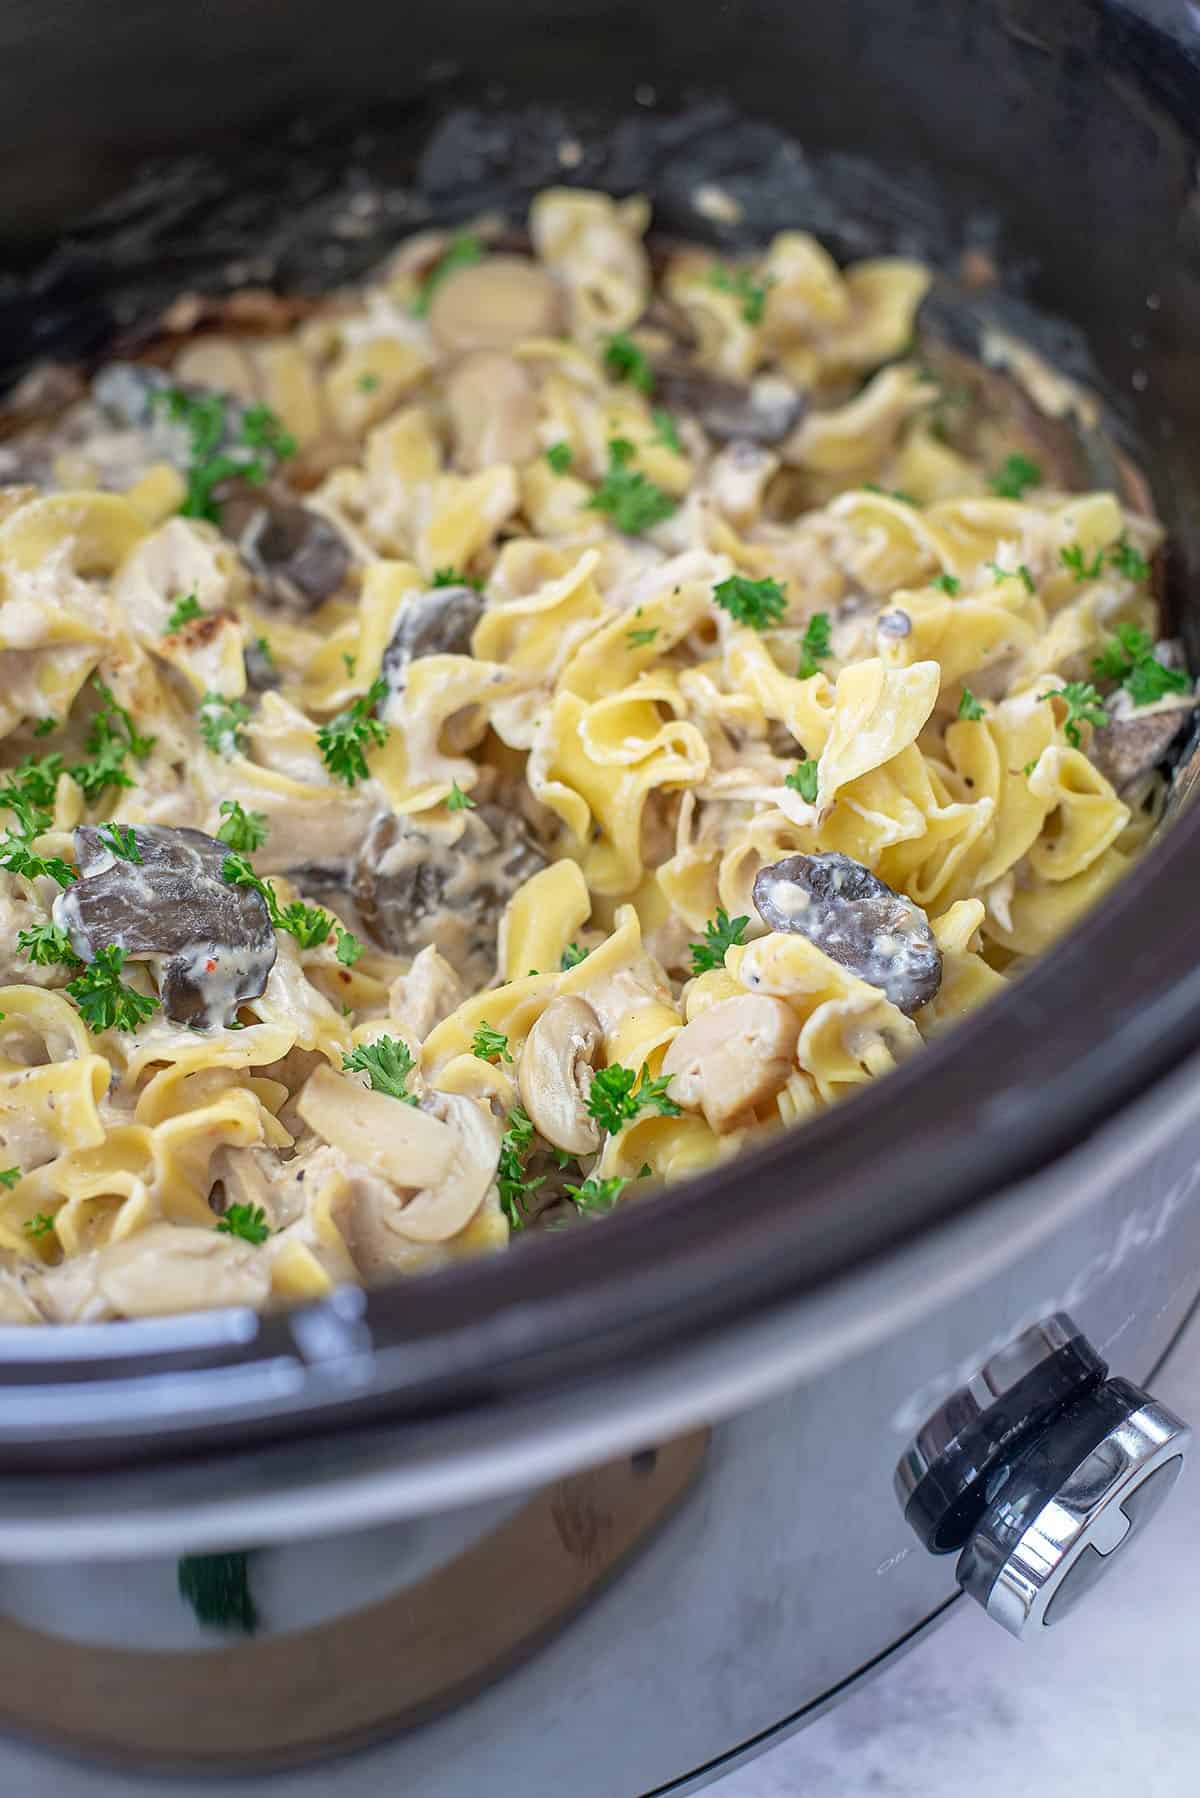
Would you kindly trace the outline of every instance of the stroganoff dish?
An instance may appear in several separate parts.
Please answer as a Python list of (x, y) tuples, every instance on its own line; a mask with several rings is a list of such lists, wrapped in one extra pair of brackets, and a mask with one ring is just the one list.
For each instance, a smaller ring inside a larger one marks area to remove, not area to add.
[(0, 447), (1, 804), (0, 1321), (36, 1324), (298, 1300), (500, 1249), (520, 1232), (583, 1226), (812, 1115), (881, 1075), (1000, 988), (1117, 880), (1148, 839), (1167, 789), (1162, 767), (1191, 717), (1192, 685), (1174, 645), (1158, 641), (1151, 571), (1160, 528), (1118, 476), (1096, 486), (1062, 450), (1086, 430), (1088, 401), (1040, 371), (1053, 423), (1013, 396), (1035, 360), (1015, 344), (992, 346), (1005, 377), (912, 342), (929, 272), (896, 258), (839, 269), (813, 238), (791, 231), (737, 264), (691, 245), (646, 248), (647, 204), (564, 188), (538, 196), (523, 241), (495, 225), (410, 239), (373, 284), (310, 306), (247, 293), (222, 309), (181, 301), (150, 359), (109, 362), (77, 393), (60, 370), (31, 377), (10, 410), (19, 427)]

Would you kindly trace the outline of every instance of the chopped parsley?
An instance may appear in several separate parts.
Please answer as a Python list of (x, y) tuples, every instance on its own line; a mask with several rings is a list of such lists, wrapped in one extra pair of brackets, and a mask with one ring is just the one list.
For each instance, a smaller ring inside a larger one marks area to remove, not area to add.
[(170, 611), (165, 629), (165, 634), (174, 634), (183, 628), (186, 624), (202, 617), (204, 613), (194, 592), (177, 600)]
[(90, 1030), (98, 1034), (113, 1028), (123, 1031), (134, 1031), (159, 1008), (155, 999), (144, 996), (122, 982), (120, 977), (125, 961), (125, 951), (113, 945), (107, 945), (98, 950), (93, 960), (66, 988), (68, 995), (75, 1000), (81, 1015)]
[(318, 730), (317, 740), (324, 763), (330, 774), (350, 786), (369, 777), (365, 750), (368, 745), (381, 746), (389, 735), (388, 727), (374, 715), (374, 709), (387, 693), (387, 681), (380, 676), (365, 693)]
[(66, 933), (51, 922), (47, 921), (18, 932), (17, 947), (24, 952), (31, 963), (38, 966), (47, 966), (61, 964), (72, 967), (80, 967), (84, 964), (74, 950)]
[(696, 975), (724, 967), (726, 954), (729, 948), (743, 944), (745, 930), (750, 922), (749, 916), (739, 916), (731, 920), (723, 908), (718, 907), (715, 920), (705, 924), (704, 943), (690, 944), (692, 974)]
[(619, 531), (632, 535), (639, 534), (671, 516), (676, 511), (676, 502), (644, 474), (628, 466), (635, 454), (635, 446), (626, 439), (616, 438), (608, 442), (609, 466), (604, 479), (587, 502), (587, 507), (608, 514)]
[(740, 575), (734, 575), (715, 585), (713, 592), (716, 602), (739, 623), (759, 631), (764, 631), (778, 624), (786, 612), (787, 604), (785, 586), (770, 577), (755, 581)]
[(370, 394), (378, 390), (381, 383), (381, 378), (377, 373), (368, 370), (360, 373), (357, 378), (356, 382), (357, 390), (365, 394)]
[(459, 786), (457, 781), (453, 781), (450, 792), (445, 801), (447, 811), (461, 811), (467, 809), (477, 809), (477, 803), (464, 791)]
[(732, 294), (741, 301), (741, 316), (747, 324), (756, 325), (762, 322), (768, 291), (773, 282), (773, 276), (757, 282), (747, 269), (730, 270), (720, 264), (714, 264), (709, 274), (709, 285), (718, 290)]
[(985, 717), (984, 707), (975, 696), (970, 688), (964, 684), (960, 698), (957, 713), (958, 718), (964, 720), (977, 721)]
[(264, 1210), (261, 1206), (243, 1203), (230, 1204), (214, 1228), (219, 1232), (258, 1246), (265, 1242), (270, 1233)]
[(179, 1560), (177, 1572), (178, 1588), (181, 1596), (191, 1607), (198, 1621), (207, 1626), (252, 1635), (258, 1627), (258, 1616), (249, 1588), (246, 1553), (238, 1553), (186, 1556)]
[(352, 934), (339, 925), (336, 929), (336, 944), (335, 955), (338, 962), (345, 966), (353, 966), (361, 957), (364, 952), (364, 945)]
[(670, 1076), (650, 1079), (647, 1064), (643, 1063), (639, 1074), (619, 1063), (613, 1063), (594, 1074), (588, 1094), (587, 1111), (604, 1130), (612, 1134), (636, 1118), (643, 1109), (651, 1109), (663, 1116), (680, 1116), (682, 1110), (667, 1094)]
[(53, 733), (58, 727), (58, 720), (52, 717), (44, 717), (33, 726), (33, 736), (41, 738)]
[(236, 851), (250, 853), (263, 846), (269, 834), (269, 825), (265, 814), (257, 811), (246, 811), (237, 800), (221, 801), (219, 809), (222, 821), (216, 832), (217, 838)]
[(582, 948), (575, 942), (570, 942), (560, 957), (560, 969), (565, 972), (578, 965), (585, 960), (590, 952), (588, 949)]
[(201, 736), (209, 750), (225, 759), (244, 750), (243, 728), (250, 716), (247, 706), (240, 700), (229, 701), (220, 693), (209, 691), (204, 694), (198, 713)]
[(143, 861), (136, 841), (135, 833), (132, 827), (124, 827), (115, 823), (98, 825), (98, 833), (103, 844), (116, 858), (138, 864)]
[(828, 613), (818, 612), (809, 619), (801, 644), (801, 654), (796, 673), (796, 679), (807, 679), (819, 672), (818, 662), (831, 656), (831, 623)]
[(53, 1215), (38, 1210), (30, 1219), (25, 1220), (23, 1228), (27, 1235), (35, 1240), (52, 1233), (55, 1227), (55, 1219)]
[(1123, 538), (1109, 550), (1109, 562), (1122, 577), (1135, 581), (1142, 581), (1148, 578), (1150, 571), (1149, 562), (1131, 545)]
[(255, 639), (253, 647), (270, 669), (275, 667), (275, 657), (268, 640), (265, 636), (261, 635)]
[(655, 428), (655, 432), (651, 442), (662, 445), (678, 455), (684, 455), (683, 448), (674, 419), (669, 411), (661, 407), (654, 407), (652, 411), (652, 417)]
[(385, 1094), (413, 1106), (418, 1106), (418, 1098), (407, 1091), (407, 1078), (416, 1065), (411, 1052), (403, 1040), (387, 1036), (380, 1036), (370, 1043), (357, 1045), (349, 1054), (343, 1055), (343, 1072), (361, 1071), (367, 1074), (371, 1089)]
[(14, 814), (17, 824), (0, 839), (0, 868), (31, 880), (41, 876), (50, 876), (62, 887), (68, 887), (77, 877), (76, 870), (59, 857), (45, 857), (34, 853), (29, 847), (31, 841), (48, 829), (51, 821), (48, 814), (37, 809), (20, 794), (11, 788), (5, 788), (0, 793), (3, 802)]
[(648, 645), (653, 642), (658, 633), (658, 627), (645, 627), (630, 630), (626, 632), (626, 640), (630, 647), (639, 647)]
[(951, 597), (957, 596), (961, 587), (961, 580), (951, 575), (942, 572), (931, 581), (930, 585)]
[(606, 372), (615, 380), (627, 382), (646, 394), (652, 393), (654, 384), (653, 371), (645, 354), (627, 334), (618, 332), (611, 335), (606, 339), (603, 351), (603, 361)]
[(556, 475), (565, 475), (570, 470), (573, 459), (573, 452), (570, 444), (565, 441), (558, 441), (547, 448), (544, 454), (545, 461)]
[(819, 762), (815, 759), (803, 758), (786, 778), (784, 785), (795, 791), (808, 803), (816, 802), (819, 782)]
[[(134, 784), (123, 765), (128, 754), (145, 761), (156, 743), (156, 737), (139, 733), (130, 713), (118, 703), (112, 690), (97, 675), (92, 682), (101, 703), (89, 729), (85, 744), (90, 760), (69, 767), (67, 771), (80, 787), (89, 804), (96, 802), (108, 787), (128, 788)], [(56, 783), (62, 759), (47, 755), (42, 761), (48, 772), (51, 764), (57, 763), (53, 776)]]
[(220, 506), (215, 491), (222, 482), (238, 477), (253, 485), (262, 486), (278, 465), (295, 454), (297, 444), (270, 408), (260, 405), (247, 408), (238, 416), (236, 436), (230, 441), (227, 396), (213, 392), (192, 393), (178, 388), (165, 388), (152, 395), (151, 405), (164, 407), (171, 421), (182, 424), (189, 434), (190, 450), (186, 492), (180, 514), (220, 523)]
[(1081, 544), (1075, 543), (1060, 548), (1059, 555), (1062, 563), (1073, 575), (1077, 582), (1098, 578), (1103, 571), (1104, 561), (1104, 550), (1098, 549), (1089, 563)]
[(0, 1185), (9, 1190), (15, 1187), (22, 1176), (19, 1166), (0, 1170)]
[(997, 584), (1004, 580), (1019, 578), (1030, 596), (1035, 592), (1035, 584), (1031, 573), (1027, 565), (1021, 562), (1015, 569), (1006, 568), (993, 560), (984, 564), (992, 573)]
[(298, 899), (281, 907), (271, 883), (257, 875), (243, 853), (233, 853), (226, 857), (222, 865), (222, 878), (231, 884), (248, 886), (257, 891), (266, 904), (272, 925), (292, 935), (302, 949), (316, 948), (326, 941), (334, 927), (334, 919), (322, 909), (308, 906)]
[(511, 1230), (516, 1231), (524, 1227), (526, 1220), (525, 1201), (529, 1195), (544, 1183), (545, 1175), (530, 1179), (526, 1178), (525, 1169), (534, 1145), (534, 1130), (532, 1122), (522, 1107), (517, 1106), (509, 1114), (508, 1125), (502, 1137), (497, 1172), (497, 1181), (500, 1204)]
[(1189, 691), (1192, 682), (1186, 671), (1168, 667), (1155, 658), (1152, 638), (1132, 624), (1121, 624), (1092, 663), (1094, 676), (1119, 681), (1139, 706), (1153, 703), (1170, 693)]
[(471, 1045), (471, 1054), (480, 1060), (512, 1062), (513, 1058), (508, 1047), (508, 1038), (506, 1034), (481, 1022), (475, 1030)]
[(483, 591), (483, 581), (469, 576), (449, 565), (436, 570), (432, 578), (432, 588), (437, 589), (451, 587), (469, 587), (477, 591)]
[(411, 306), (413, 316), (423, 317), (428, 314), (433, 295), (444, 280), (454, 272), (476, 264), (483, 259), (485, 252), (481, 239), (473, 233), (461, 232), (452, 237), (447, 246), (421, 284)]
[(1109, 721), (1109, 716), (1102, 703), (1100, 695), (1091, 683), (1071, 681), (1063, 687), (1044, 694), (1042, 698), (1062, 697), (1067, 704), (1068, 714), (1063, 727), (1065, 737), (1069, 745), (1077, 748), (1081, 746), (1080, 722), (1086, 721), (1097, 727), (1105, 727)]
[(342, 652), (342, 660), (348, 677), (352, 678), (355, 672), (357, 657), (349, 652)]
[(1037, 462), (1018, 452), (1010, 453), (990, 478), (991, 491), (999, 497), (1015, 500), (1021, 499), (1029, 488), (1039, 485), (1043, 479), (1043, 470)]
[(861, 484), (863, 490), (889, 497), (900, 502), (914, 507), (917, 503), (914, 497), (903, 490), (886, 488), (876, 482), (865, 482)]
[(581, 1185), (564, 1184), (564, 1192), (570, 1196), (576, 1208), (581, 1214), (594, 1216), (608, 1213), (615, 1207), (623, 1190), (629, 1183), (628, 1177), (616, 1176), (602, 1178), (590, 1174)]

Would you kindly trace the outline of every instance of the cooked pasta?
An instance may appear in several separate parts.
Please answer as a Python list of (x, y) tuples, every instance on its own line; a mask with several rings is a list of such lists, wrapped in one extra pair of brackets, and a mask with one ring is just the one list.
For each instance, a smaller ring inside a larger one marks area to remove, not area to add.
[(1193, 690), (1172, 645), (1157, 643), (1151, 569), (1160, 527), (1115, 490), (1078, 492), (1020, 445), (945, 428), (946, 387), (912, 347), (928, 270), (899, 258), (839, 268), (814, 239), (791, 230), (736, 265), (692, 245), (647, 252), (648, 204), (565, 188), (537, 197), (525, 255), (498, 246), (493, 227), (412, 238), (370, 285), (247, 330), (211, 328), (143, 363), (107, 365), (76, 404), (0, 445), (0, 906), (0, 1323), (66, 1322), (303, 1299), (501, 1249), (519, 1232), (582, 1224), (735, 1155), (872, 1082), (1005, 985), (1122, 875), (1155, 823)]

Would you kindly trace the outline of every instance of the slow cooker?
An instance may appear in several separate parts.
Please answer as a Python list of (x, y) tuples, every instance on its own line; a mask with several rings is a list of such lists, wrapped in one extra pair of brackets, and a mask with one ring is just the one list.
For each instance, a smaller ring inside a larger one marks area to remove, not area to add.
[[(1145, 1529), (1184, 1468), (1189, 1432), (1146, 1388), (1200, 1293), (1200, 820), (1184, 765), (1167, 827), (1136, 873), (1005, 996), (853, 1103), (649, 1205), (495, 1260), (265, 1318), (238, 1310), (102, 1327), (0, 1332), (0, 1726), (98, 1765), (83, 1790), (258, 1788), (257, 1775), (287, 1767), (289, 1793), (329, 1788), (329, 1754), (369, 1753), (370, 1780), (441, 1798), (515, 1789), (525, 1798), (613, 1798), (691, 1789), (819, 1710), (970, 1594), (1002, 1626), (1060, 1652), (1076, 1607)], [(786, 224), (814, 230), (843, 255), (902, 249), (947, 267), (976, 247), (1003, 271), (996, 303), (1059, 364), (1101, 392), (1118, 436), (1145, 472), (1172, 537), (1169, 600), (1195, 666), (1200, 652), (1200, 472), (1192, 449), (1200, 431), (1200, 20), (1185, 0), (844, 1), (839, 7), (733, 0), (699, 11), (664, 0), (525, 0), (509, 9), (456, 0), (425, 9), (216, 0), (204, 9), (46, 0), (4, 15), (0, 368), (7, 379), (45, 355), (91, 358), (137, 332), (177, 292), (330, 285), (358, 274), (407, 228), (522, 202), (551, 175), (565, 134), (579, 149), (566, 180), (652, 195), (663, 227), (735, 246)], [(238, 1587), (216, 1629), (181, 1598), (197, 1570)], [(696, 215), (696, 189), (715, 181), (739, 196), (741, 224)]]

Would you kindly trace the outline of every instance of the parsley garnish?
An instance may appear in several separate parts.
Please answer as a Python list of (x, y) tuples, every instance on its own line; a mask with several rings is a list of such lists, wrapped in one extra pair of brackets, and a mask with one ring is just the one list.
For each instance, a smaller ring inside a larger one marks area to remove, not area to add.
[(55, 1219), (53, 1215), (39, 1211), (31, 1218), (26, 1220), (23, 1226), (24, 1231), (33, 1239), (38, 1239), (51, 1233), (55, 1227)]
[(265, 814), (257, 811), (245, 811), (237, 800), (221, 801), (219, 809), (222, 820), (216, 832), (217, 838), (236, 851), (249, 853), (259, 848), (266, 842), (269, 832), (269, 825)]
[(629, 382), (647, 395), (654, 389), (654, 375), (646, 355), (626, 333), (614, 333), (606, 339), (603, 352), (603, 360), (606, 371), (614, 380)]
[[(131, 754), (141, 761), (148, 757), (156, 741), (155, 737), (139, 733), (129, 712), (118, 703), (110, 687), (97, 677), (92, 682), (101, 703), (89, 729), (85, 746), (92, 760), (72, 766), (67, 770), (80, 787), (89, 803), (95, 803), (109, 786), (128, 788), (134, 784), (122, 766), (126, 756)], [(47, 765), (56, 759), (48, 756), (42, 760)]]
[(359, 374), (356, 381), (356, 385), (359, 391), (365, 394), (374, 393), (380, 386), (380, 375), (368, 370)]
[(271, 1233), (262, 1206), (243, 1203), (230, 1204), (214, 1228), (219, 1232), (255, 1245), (261, 1245)]
[(97, 1034), (113, 1028), (123, 1031), (133, 1031), (158, 1009), (158, 1002), (139, 993), (122, 983), (120, 977), (125, 960), (125, 952), (112, 944), (98, 950), (93, 960), (65, 989), (74, 1000), (88, 1028)]
[(738, 622), (761, 632), (779, 623), (786, 610), (785, 585), (768, 577), (757, 581), (735, 574), (714, 586), (713, 595), (716, 602)]
[(260, 635), (255, 639), (254, 647), (270, 668), (275, 668), (275, 658), (269, 642), (265, 636)]
[(809, 619), (801, 644), (801, 653), (796, 675), (796, 679), (807, 679), (819, 672), (817, 663), (831, 655), (831, 625), (829, 615), (824, 612), (818, 612)]
[(1101, 548), (1097, 550), (1091, 562), (1087, 561), (1083, 547), (1076, 543), (1060, 548), (1060, 561), (1073, 575), (1077, 582), (1098, 578), (1102, 572), (1104, 563), (1104, 552)]
[(484, 584), (482, 580), (468, 576), (449, 565), (435, 571), (431, 581), (434, 589), (466, 586), (481, 592)]
[(762, 322), (769, 287), (773, 284), (773, 278), (769, 277), (757, 283), (747, 269), (730, 270), (716, 263), (709, 272), (709, 284), (716, 289), (732, 294), (741, 300), (741, 316), (747, 324), (756, 325)]
[(272, 926), (293, 935), (301, 949), (315, 948), (325, 942), (334, 926), (331, 916), (319, 908), (310, 907), (298, 900), (281, 907), (271, 882), (259, 877), (243, 854), (235, 853), (226, 857), (222, 865), (222, 878), (231, 884), (249, 886), (259, 893), (266, 903)]
[(459, 811), (467, 809), (477, 809), (477, 804), (470, 796), (459, 787), (457, 781), (453, 781), (450, 792), (445, 801), (446, 809), (450, 811)]
[(1028, 593), (1032, 595), (1035, 591), (1035, 584), (1031, 573), (1026, 564), (1022, 563), (1014, 569), (1009, 569), (994, 561), (989, 561), (984, 565), (991, 570), (997, 583), (1008, 579), (1019, 578)]
[(961, 587), (961, 580), (951, 575), (942, 572), (931, 581), (930, 585), (951, 597), (957, 596)]
[(11, 1191), (22, 1177), (19, 1166), (0, 1170), (0, 1185)]
[(296, 440), (284, 430), (277, 416), (266, 406), (249, 407), (239, 415), (237, 439), (228, 444), (227, 396), (210, 392), (192, 394), (181, 389), (165, 388), (152, 395), (151, 405), (165, 407), (172, 421), (183, 424), (190, 436), (190, 461), (187, 473), (187, 490), (180, 514), (220, 523), (220, 506), (214, 491), (223, 481), (239, 477), (254, 485), (263, 485), (278, 464), (295, 454)]
[(254, 1634), (258, 1624), (258, 1616), (249, 1590), (246, 1553), (221, 1554), (188, 1556), (179, 1559), (177, 1574), (179, 1593), (192, 1607), (198, 1622), (212, 1627)]
[(534, 1131), (532, 1122), (521, 1106), (517, 1106), (509, 1115), (508, 1126), (502, 1137), (497, 1172), (497, 1183), (501, 1208), (513, 1231), (521, 1229), (527, 1221), (523, 1201), (544, 1182), (545, 1175), (529, 1180), (525, 1176), (525, 1166), (533, 1145)]
[(416, 1064), (406, 1043), (401, 1039), (381, 1035), (371, 1043), (358, 1045), (348, 1054), (343, 1055), (343, 1071), (362, 1071), (367, 1074), (371, 1088), (413, 1106), (418, 1106), (418, 1098), (407, 1091), (407, 1079)]
[(587, 958), (590, 951), (580, 947), (576, 942), (570, 942), (560, 957), (560, 969), (565, 972), (578, 965)]
[(1189, 691), (1192, 684), (1186, 671), (1168, 668), (1151, 655), (1138, 661), (1123, 683), (1137, 706), (1149, 705), (1171, 693)]
[(617, 529), (627, 534), (638, 534), (670, 517), (676, 511), (676, 502), (641, 472), (628, 467), (635, 454), (635, 446), (626, 439), (616, 438), (608, 443), (609, 466), (603, 481), (587, 502), (587, 507), (610, 515)]
[(471, 1046), (471, 1052), (475, 1057), (485, 1061), (497, 1060), (511, 1062), (513, 1058), (508, 1049), (508, 1038), (506, 1034), (482, 1023), (475, 1030)]
[(816, 802), (819, 782), (819, 762), (815, 759), (803, 758), (786, 778), (784, 785), (795, 791), (808, 803)]
[(587, 1099), (587, 1111), (606, 1132), (615, 1133), (626, 1123), (635, 1119), (641, 1110), (649, 1108), (664, 1116), (680, 1116), (681, 1108), (667, 1096), (670, 1075), (650, 1080), (647, 1063), (637, 1073), (617, 1062), (594, 1073)]
[(674, 419), (666, 408), (656, 407), (652, 409), (652, 417), (655, 427), (655, 432), (651, 442), (661, 444), (680, 456), (684, 454), (683, 448)]
[(342, 652), (342, 659), (348, 677), (352, 678), (355, 672), (357, 657), (349, 652)]
[(626, 632), (627, 643), (632, 647), (646, 646), (653, 642), (658, 633), (658, 627), (647, 627), (633, 629)]
[(1064, 699), (1068, 708), (1068, 715), (1063, 727), (1065, 738), (1072, 747), (1079, 748), (1081, 744), (1080, 721), (1086, 721), (1097, 727), (1105, 727), (1109, 721), (1108, 713), (1103, 707), (1100, 695), (1092, 684), (1074, 681), (1041, 696), (1046, 699), (1057, 696)]
[(98, 826), (98, 833), (103, 844), (116, 858), (138, 864), (143, 861), (136, 841), (135, 833), (132, 827), (123, 827), (115, 822)]
[(915, 498), (903, 490), (886, 488), (876, 482), (863, 482), (862, 486), (863, 490), (890, 497), (902, 503), (912, 506), (918, 505)]
[(623, 1190), (629, 1183), (628, 1177), (612, 1176), (605, 1178), (589, 1175), (581, 1185), (564, 1184), (564, 1191), (570, 1196), (579, 1212), (585, 1215), (602, 1215), (611, 1211), (616, 1205)]
[(368, 744), (383, 745), (389, 734), (388, 726), (374, 716), (374, 709), (387, 693), (387, 681), (380, 676), (366, 693), (317, 730), (317, 741), (326, 767), (333, 776), (351, 786), (369, 776), (364, 750)]
[(1101, 654), (1092, 661), (1092, 672), (1099, 678), (1108, 678), (1122, 682), (1137, 706), (1149, 705), (1169, 693), (1188, 691), (1192, 683), (1186, 671), (1167, 667), (1154, 656), (1152, 638), (1132, 624), (1121, 624), (1108, 640)]
[(335, 955), (338, 962), (345, 966), (353, 966), (361, 957), (364, 952), (364, 945), (351, 933), (340, 926), (336, 926), (336, 944)]
[(565, 441), (558, 441), (547, 448), (544, 454), (545, 460), (553, 472), (558, 475), (565, 475), (570, 469), (573, 458), (573, 452), (570, 444)]
[(1011, 453), (989, 479), (993, 493), (1000, 497), (1016, 500), (1021, 499), (1028, 488), (1042, 484), (1043, 470), (1037, 462), (1019, 453)]
[(1123, 538), (1109, 550), (1109, 562), (1124, 577), (1134, 581), (1141, 581), (1148, 578), (1150, 570), (1149, 562), (1132, 546)]
[(451, 273), (477, 263), (484, 258), (484, 246), (479, 237), (471, 233), (462, 232), (455, 235), (423, 281), (411, 306), (412, 315), (419, 317), (427, 316), (433, 295), (438, 287)]
[(34, 965), (45, 966), (60, 964), (75, 967), (83, 966), (81, 959), (75, 952), (66, 933), (51, 922), (47, 921), (18, 932), (17, 945)]
[(59, 857), (44, 857), (33, 853), (28, 846), (31, 841), (48, 829), (51, 821), (48, 814), (35, 808), (33, 804), (12, 788), (5, 788), (0, 793), (3, 803), (14, 813), (17, 823), (0, 840), (0, 868), (31, 880), (47, 874), (65, 889), (77, 878), (77, 871)]
[(194, 592), (175, 602), (169, 614), (165, 629), (165, 634), (174, 634), (183, 628), (186, 624), (199, 618), (204, 615)]
[(751, 921), (747, 915), (730, 919), (723, 908), (718, 907), (715, 922), (706, 922), (703, 943), (690, 944), (692, 975), (698, 975), (711, 970), (723, 968), (728, 949), (743, 943), (744, 931)]
[(248, 707), (240, 700), (229, 701), (220, 693), (209, 691), (204, 694), (198, 713), (201, 734), (209, 750), (225, 759), (242, 751), (244, 744), (243, 727), (250, 717)]
[(975, 696), (970, 688), (964, 684), (960, 698), (957, 714), (959, 719), (974, 721), (982, 719), (985, 715), (984, 707)]
[(53, 733), (58, 726), (58, 720), (52, 717), (44, 717), (37, 722), (32, 729), (35, 737), (41, 738)]

